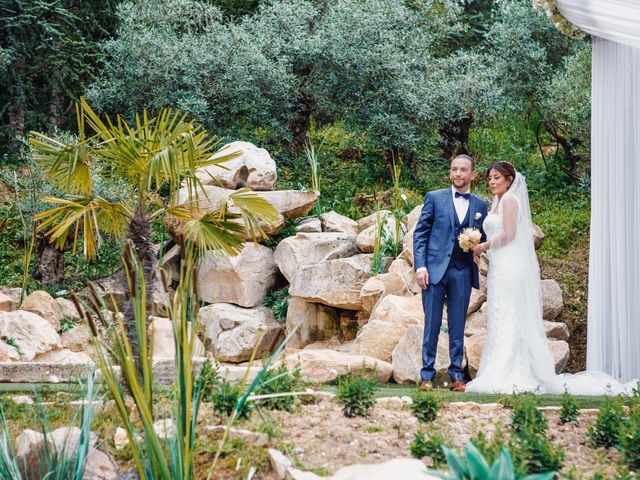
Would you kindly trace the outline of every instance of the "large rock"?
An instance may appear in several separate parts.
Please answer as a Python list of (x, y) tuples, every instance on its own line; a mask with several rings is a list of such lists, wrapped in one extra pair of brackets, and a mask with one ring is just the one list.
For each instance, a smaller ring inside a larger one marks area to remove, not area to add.
[(316, 264), (323, 261), (353, 256), (358, 253), (355, 241), (356, 235), (340, 233), (299, 233), (294, 236), (286, 238), (279, 243), (274, 253), (274, 261), (286, 279), (290, 282), (297, 271), (303, 266)]
[(55, 301), (59, 307), (63, 317), (70, 319), (74, 321), (78, 321), (81, 319), (77, 309), (72, 301), (61, 297), (55, 299)]
[(545, 331), (547, 338), (557, 340), (568, 340), (570, 336), (569, 328), (565, 323), (559, 322), (553, 322), (544, 320), (544, 325)]
[(407, 327), (413, 325), (424, 325), (424, 314), (421, 295), (415, 295), (408, 297), (404, 296), (388, 295), (381, 299), (375, 307), (369, 319), (369, 323), (376, 321), (380, 321), (400, 325)]
[[(77, 385), (78, 380), (85, 380), (89, 374), (95, 370), (95, 364), (90, 361), (82, 363), (73, 363), (63, 364), (56, 362), (0, 362), (0, 383), (52, 383), (69, 382)], [(74, 354), (67, 349), (50, 351), (51, 353), (58, 352), (69, 352)]]
[(370, 276), (370, 255), (362, 254), (347, 258), (324, 261), (314, 265), (308, 265), (301, 268), (296, 272), (292, 279), (289, 291), (290, 295), (299, 297), (307, 301), (314, 302), (345, 309), (354, 310), (362, 310), (362, 304), (360, 298), (360, 292), (364, 284)]
[(387, 274), (382, 274), (370, 278), (365, 282), (360, 292), (360, 299), (363, 311), (367, 314), (371, 313), (378, 302), (386, 293), (386, 288), (385, 279)]
[(327, 232), (336, 232), (356, 235), (359, 233), (358, 224), (359, 223), (345, 216), (338, 214), (334, 210), (321, 214), (322, 231)]
[(363, 311), (368, 314), (372, 312), (376, 304), (388, 295), (403, 296), (413, 296), (421, 291), (415, 280), (415, 273), (410, 265), (404, 259), (397, 259), (392, 262), (387, 273), (381, 274), (371, 278), (364, 284), (360, 294)]
[(320, 219), (316, 216), (312, 217), (308, 217), (301, 220), (297, 227), (297, 232), (304, 233), (322, 233), (322, 227)]
[(260, 358), (272, 352), (281, 338), (283, 327), (273, 316), (270, 308), (262, 306), (251, 308), (244, 308), (229, 304), (218, 303), (206, 306), (200, 309), (200, 320), (204, 330), (205, 346), (207, 350), (213, 353), (215, 358), (223, 362), (242, 362), (250, 359), (252, 353), (256, 348), (256, 358)]
[(16, 348), (7, 344), (2, 340), (0, 340), (0, 362), (15, 361), (20, 360), (20, 356)]
[(52, 349), (61, 348), (60, 337), (52, 325), (46, 320), (35, 313), (19, 310), (11, 312), (0, 312), (0, 338), (13, 338), (19, 347), (25, 361), (31, 360), (38, 354), (47, 352)]
[[(424, 331), (424, 327), (415, 325), (409, 327), (406, 332), (392, 352), (393, 379), (400, 384), (414, 384), (420, 380), (420, 371), (422, 367), (422, 347)], [(450, 364), (449, 349), (449, 337), (447, 333), (441, 332), (439, 336), (435, 363), (436, 375), (435, 382), (440, 383), (450, 381), (447, 371)], [(466, 364), (466, 360), (463, 357), (463, 369)]]
[[(152, 334), (153, 342), (153, 358), (175, 358), (175, 348), (173, 326), (171, 319), (160, 317), (151, 317), (151, 322), (149, 327)], [(196, 337), (193, 349), (192, 356), (198, 357), (202, 357), (206, 355), (204, 345), (200, 339)], [(188, 329), (191, 330), (191, 324)]]
[(79, 352), (85, 350), (89, 345), (91, 337), (91, 333), (88, 327), (84, 325), (78, 325), (60, 335), (62, 346), (74, 352)]
[(368, 375), (376, 374), (378, 380), (382, 383), (386, 383), (391, 376), (392, 372), (391, 364), (374, 358), (358, 355), (353, 355), (326, 349), (305, 349), (290, 355), (285, 358), (286, 367), (291, 371), (299, 367), (302, 378), (308, 381), (320, 383), (327, 383), (333, 381), (340, 375), (350, 372), (360, 372), (363, 367)]
[(198, 169), (196, 175), (204, 185), (214, 185), (232, 189), (247, 187), (254, 190), (273, 190), (277, 177), (276, 164), (267, 151), (248, 142), (237, 141), (224, 145), (212, 158), (218, 158), (235, 153), (236, 156), (219, 165), (214, 165)]
[(373, 320), (366, 324), (358, 333), (355, 339), (351, 354), (364, 355), (382, 360), (386, 362), (391, 362), (392, 358), (392, 352), (400, 340), (405, 334), (407, 327), (400, 323), (391, 323), (377, 320)]
[(420, 204), (413, 208), (411, 212), (406, 216), (405, 220), (405, 224), (408, 230), (415, 227), (417, 225), (421, 212), (422, 212), (423, 204)]
[(564, 305), (563, 300), (562, 290), (559, 284), (554, 280), (550, 279), (548, 280), (542, 280), (541, 284), (543, 301), (543, 318), (546, 320), (553, 320), (561, 314)]
[(439, 477), (429, 474), (424, 464), (421, 460), (408, 458), (394, 458), (383, 463), (373, 464), (357, 464), (346, 466), (341, 468), (331, 477), (327, 480), (389, 480), (393, 479), (412, 480), (437, 480)]
[(16, 305), (12, 298), (5, 294), (1, 292), (0, 293), (0, 312), (6, 312), (13, 311), (16, 309)]
[(20, 300), (22, 291), (21, 288), (13, 287), (8, 287), (0, 286), (0, 293), (2, 293), (8, 296), (14, 303), (17, 307), (20, 303)]
[[(395, 240), (396, 234), (396, 218), (389, 212), (384, 214), (381, 212), (379, 223), (377, 221), (360, 232), (356, 239), (356, 243), (360, 251), (364, 253), (370, 253), (374, 252), (374, 245), (377, 237), (380, 236), (381, 242), (385, 242), (386, 239), (391, 239)], [(401, 224), (399, 233), (400, 237), (398, 241), (402, 242), (406, 231), (405, 226)], [(362, 221), (359, 225), (362, 226)]]
[(465, 324), (465, 330), (464, 332), (465, 336), (472, 336), (477, 334), (486, 332), (488, 319), (487, 312), (487, 305), (486, 303), (481, 306), (479, 310), (470, 314), (467, 318)]
[(537, 250), (542, 246), (545, 236), (542, 230), (538, 225), (532, 224), (533, 235), (534, 245), (535, 249)]
[(414, 266), (413, 249), (413, 238), (415, 230), (415, 225), (408, 229), (406, 234), (404, 235), (402, 244), (403, 246), (403, 250), (399, 257), (407, 261), (412, 267)]
[(213, 253), (209, 253), (202, 257), (199, 261), (197, 286), (200, 299), (210, 303), (231, 303), (245, 307), (253, 307), (262, 303), (264, 296), (276, 282), (277, 274), (277, 268), (273, 258), (273, 251), (266, 246), (250, 243), (246, 243), (242, 251), (237, 256), (230, 256)]
[(570, 354), (570, 350), (569, 345), (566, 341), (559, 341), (548, 341), (547, 344), (553, 356), (555, 364), (555, 370), (557, 374), (562, 373), (566, 366), (568, 362)]
[(479, 289), (472, 288), (470, 300), (467, 312), (467, 316), (468, 315), (479, 310), (482, 305), (486, 302), (487, 298), (487, 294), (486, 277), (482, 275), (479, 275)]
[[(359, 233), (369, 228), (374, 225), (378, 222), (378, 213), (377, 211), (367, 216), (362, 218), (358, 222), (358, 233)], [(381, 220), (385, 219), (390, 216), (392, 216), (392, 212), (388, 210), (380, 210), (380, 218)]]
[(48, 292), (39, 290), (41, 291), (35, 291), (27, 296), (21, 306), (21, 310), (32, 312), (48, 321), (56, 332), (60, 327), (60, 323), (63, 317), (62, 311), (54, 299)]
[(33, 358), (33, 362), (36, 362), (44, 364), (52, 364), (52, 363), (61, 365), (78, 364), (85, 364), (92, 361), (91, 355), (85, 351), (73, 351), (67, 348), (51, 350), (50, 351), (37, 355)]
[(289, 297), (288, 304), (286, 327), (287, 336), (300, 323), (298, 327), (290, 338), (287, 346), (293, 348), (302, 348), (307, 345), (319, 341), (324, 341), (329, 339), (339, 333), (339, 315), (337, 310), (331, 307), (319, 304), (307, 302), (297, 297)]

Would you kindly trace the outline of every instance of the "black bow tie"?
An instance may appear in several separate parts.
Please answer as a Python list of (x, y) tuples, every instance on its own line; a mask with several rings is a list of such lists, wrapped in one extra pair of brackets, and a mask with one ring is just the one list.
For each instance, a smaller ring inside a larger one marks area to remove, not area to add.
[(467, 200), (469, 200), (470, 196), (470, 194), (469, 192), (465, 193), (461, 193), (457, 191), (455, 193), (455, 198), (462, 197)]

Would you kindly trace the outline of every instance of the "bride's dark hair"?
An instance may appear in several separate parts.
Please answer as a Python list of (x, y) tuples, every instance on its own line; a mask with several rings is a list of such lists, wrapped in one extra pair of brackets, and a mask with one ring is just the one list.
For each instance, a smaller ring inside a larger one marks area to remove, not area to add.
[(498, 161), (491, 165), (487, 170), (485, 176), (485, 180), (489, 178), (491, 170), (495, 170), (507, 178), (509, 182), (509, 187), (515, 179), (516, 175), (516, 171), (512, 164), (506, 161)]

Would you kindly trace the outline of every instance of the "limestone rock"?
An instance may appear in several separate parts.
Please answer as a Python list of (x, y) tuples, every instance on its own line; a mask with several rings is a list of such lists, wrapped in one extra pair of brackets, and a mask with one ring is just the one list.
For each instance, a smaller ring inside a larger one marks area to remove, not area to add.
[(41, 354), (36, 355), (33, 359), (34, 362), (47, 363), (54, 363), (62, 365), (77, 364), (82, 365), (92, 361), (91, 356), (87, 351), (73, 351), (64, 347), (63, 349), (51, 350)]
[(251, 308), (244, 308), (229, 304), (218, 303), (206, 306), (200, 309), (200, 318), (204, 329), (205, 347), (221, 362), (240, 362), (249, 360), (257, 343), (256, 358), (260, 358), (268, 354), (276, 347), (276, 343), (281, 337), (283, 329), (282, 325), (274, 319), (270, 308), (262, 306)]
[(267, 451), (269, 459), (272, 469), (275, 473), (277, 480), (284, 480), (287, 470), (293, 465), (292, 461), (277, 449), (270, 448)]
[(13, 338), (19, 346), (23, 356), (22, 360), (30, 361), (38, 354), (47, 352), (52, 349), (61, 348), (60, 338), (53, 326), (43, 318), (34, 313), (20, 310), (11, 312), (0, 312), (0, 338)]
[(351, 257), (325, 261), (312, 265), (308, 265), (299, 269), (292, 278), (289, 291), (290, 295), (299, 297), (307, 301), (321, 303), (339, 308), (353, 310), (359, 310), (363, 307), (360, 298), (360, 292), (364, 284), (370, 276), (370, 255), (362, 254)]
[(391, 362), (392, 358), (392, 352), (400, 340), (404, 335), (407, 329), (404, 325), (377, 320), (373, 320), (366, 324), (357, 335), (351, 353), (358, 355), (364, 355), (382, 360), (386, 362)]
[(417, 225), (421, 212), (422, 212), (423, 204), (420, 204), (413, 208), (411, 212), (407, 215), (406, 220), (406, 224), (407, 230), (413, 228)]
[[(374, 250), (374, 245), (376, 237), (380, 235), (383, 242), (386, 238), (395, 239), (396, 231), (396, 218), (390, 213), (383, 215), (381, 211), (380, 220), (381, 227), (375, 221), (372, 225), (360, 231), (356, 239), (356, 243), (360, 251), (364, 253), (372, 253)], [(402, 242), (404, 237), (405, 229), (404, 225), (401, 225), (399, 242)], [(361, 221), (360, 226), (364, 223)]]
[(532, 224), (533, 235), (534, 245), (535, 249), (537, 250), (542, 246), (545, 236), (544, 232), (542, 230), (538, 225)]
[(21, 292), (22, 292), (21, 288), (13, 287), (8, 287), (0, 286), (0, 293), (2, 293), (8, 296), (13, 302), (17, 307), (20, 303)]
[(174, 421), (170, 417), (165, 419), (161, 419), (154, 422), (153, 427), (158, 437), (162, 440), (166, 440), (172, 437), (175, 437), (177, 430)]
[(170, 281), (179, 281), (180, 275), (180, 270), (181, 254), (179, 245), (175, 245), (167, 251), (164, 255), (162, 261), (162, 267), (165, 271)]
[(486, 302), (487, 296), (486, 277), (482, 275), (479, 275), (479, 289), (472, 288), (469, 306), (467, 311), (467, 315), (468, 315), (479, 310), (482, 305)]
[(77, 379), (86, 379), (90, 372), (95, 369), (95, 363), (89, 361), (82, 363), (75, 363), (63, 364), (56, 362), (0, 362), (0, 383), (51, 383), (68, 382), (77, 383)]
[(55, 331), (59, 330), (61, 321), (63, 316), (61, 309), (53, 298), (48, 292), (39, 290), (41, 291), (35, 291), (27, 296), (21, 306), (21, 310), (31, 312), (43, 318), (52, 325)]
[(380, 383), (386, 383), (391, 376), (392, 370), (391, 364), (374, 358), (358, 355), (353, 355), (326, 349), (304, 349), (297, 353), (288, 355), (285, 360), (286, 367), (291, 371), (299, 366), (302, 378), (308, 381), (320, 383), (326, 383), (334, 380), (340, 375), (350, 372), (358, 372), (364, 367), (366, 373), (371, 375), (375, 372)]
[(428, 473), (424, 463), (420, 460), (408, 458), (395, 458), (384, 463), (372, 464), (358, 464), (346, 466), (339, 469), (329, 480), (381, 480), (400, 479), (423, 480), (435, 480), (439, 478)]
[(300, 221), (297, 228), (297, 232), (306, 233), (322, 233), (322, 227), (320, 219), (316, 216), (312, 217), (308, 217)]
[(119, 467), (115, 460), (108, 454), (96, 448), (91, 447), (88, 454), (83, 477), (83, 480), (118, 480), (122, 478)]
[(231, 189), (236, 189), (247, 187), (253, 190), (273, 190), (277, 178), (276, 163), (265, 149), (257, 147), (251, 143), (242, 141), (236, 141), (223, 146), (212, 158), (219, 158), (236, 152), (236, 156), (222, 163), (222, 166), (214, 165), (198, 169), (196, 175), (204, 185), (215, 185)]
[(342, 342), (348, 342), (355, 339), (361, 325), (359, 316), (360, 312), (348, 310), (341, 310), (339, 317), (339, 337)]
[(381, 297), (385, 295), (386, 291), (385, 278), (387, 274), (381, 274), (368, 279), (363, 286), (360, 292), (360, 299), (363, 311), (367, 314), (371, 313), (375, 305), (377, 304)]
[(334, 211), (330, 211), (322, 214), (321, 216), (322, 230), (325, 232), (336, 232), (356, 235), (359, 233), (358, 224), (359, 223), (345, 216), (339, 214)]
[(307, 302), (297, 297), (290, 297), (288, 301), (288, 305), (286, 325), (286, 330), (287, 336), (300, 322), (300, 325), (290, 339), (287, 346), (293, 348), (302, 348), (307, 345), (314, 342), (327, 340), (337, 334), (339, 329), (339, 315), (336, 309), (324, 305)]
[(62, 313), (62, 317), (75, 321), (80, 321), (80, 316), (73, 302), (67, 299), (59, 297), (54, 300), (58, 305)]
[(546, 342), (553, 356), (555, 364), (555, 370), (557, 374), (562, 373), (566, 366), (568, 362), (570, 354), (569, 344), (564, 341), (559, 340), (557, 341), (552, 341)]
[(0, 340), (0, 362), (15, 361), (20, 361), (20, 356), (16, 348), (7, 344), (2, 340)]
[(421, 293), (421, 290), (416, 281), (415, 271), (410, 263), (404, 259), (396, 259), (390, 265), (387, 274), (388, 272), (387, 293), (395, 295), (409, 295)]
[[(175, 348), (173, 326), (172, 322), (169, 318), (157, 317), (151, 317), (150, 330), (153, 336), (153, 358), (166, 358), (175, 359)], [(195, 340), (192, 356), (197, 357), (202, 357), (206, 355), (206, 351), (202, 342), (198, 337)], [(192, 325), (189, 325), (189, 331)]]
[(543, 301), (543, 318), (546, 320), (553, 320), (559, 316), (562, 311), (564, 305), (563, 300), (562, 290), (559, 284), (554, 280), (551, 279), (547, 280), (542, 280), (541, 284)]
[(277, 247), (274, 253), (274, 261), (286, 279), (290, 282), (297, 271), (304, 266), (317, 264), (323, 261), (353, 256), (358, 253), (355, 241), (355, 235), (340, 233), (298, 233), (297, 235), (284, 239)]
[(276, 282), (277, 268), (273, 258), (273, 251), (266, 246), (250, 243), (246, 243), (242, 251), (237, 255), (232, 257), (213, 253), (209, 253), (202, 257), (199, 263), (197, 284), (200, 298), (209, 303), (231, 303), (245, 307), (253, 307), (262, 303), (264, 296)]
[(555, 340), (568, 340), (570, 336), (569, 328), (565, 323), (559, 322), (553, 322), (544, 320), (544, 325), (545, 331), (547, 338)]
[(84, 325), (78, 325), (60, 335), (62, 346), (74, 352), (79, 352), (85, 350), (88, 346), (90, 342), (91, 334), (88, 327)]
[(129, 444), (129, 440), (128, 435), (125, 429), (121, 427), (117, 427), (113, 438), (114, 444), (116, 450), (123, 450)]
[(487, 305), (486, 303), (481, 306), (479, 310), (475, 312), (470, 314), (467, 318), (465, 324), (465, 336), (472, 336), (477, 334), (482, 333), (487, 331), (487, 324), (488, 320), (487, 315)]
[(412, 267), (414, 266), (413, 249), (413, 238), (415, 230), (415, 225), (409, 228), (408, 229), (406, 234), (404, 235), (402, 244), (403, 246), (403, 250), (399, 257), (407, 261)]
[(409, 297), (393, 295), (387, 295), (378, 302), (370, 316), (369, 323), (376, 321), (382, 321), (407, 327), (413, 325), (424, 325), (424, 315), (421, 295), (414, 295)]
[(12, 298), (5, 294), (1, 292), (0, 293), (0, 311), (5, 312), (13, 311), (16, 309), (16, 305)]
[[(250, 430), (238, 428), (230, 427), (228, 431), (228, 440), (238, 439), (242, 440), (246, 443), (261, 447), (267, 445), (269, 438), (267, 434), (262, 432), (254, 432)], [(227, 428), (225, 425), (206, 425), (206, 430), (214, 434), (223, 435)]]
[(465, 343), (464, 347), (465, 353), (465, 357), (467, 362), (469, 373), (472, 378), (475, 378), (478, 370), (483, 349), (488, 334), (486, 332), (476, 334), (465, 339)]
[[(368, 216), (361, 218), (358, 222), (358, 233), (359, 233), (369, 228), (377, 223), (378, 219), (378, 212), (376, 211)], [(381, 221), (389, 217), (389, 216), (393, 216), (391, 211), (387, 210), (380, 210), (380, 217)]]

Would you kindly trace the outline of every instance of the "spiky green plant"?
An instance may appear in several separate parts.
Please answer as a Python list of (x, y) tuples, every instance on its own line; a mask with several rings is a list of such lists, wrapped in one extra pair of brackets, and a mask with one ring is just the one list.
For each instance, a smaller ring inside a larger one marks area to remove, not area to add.
[[(316, 191), (320, 192), (320, 188), (319, 165), (318, 156), (321, 146), (316, 152), (315, 146), (309, 137), (305, 142), (304, 148), (306, 157), (310, 167), (312, 188)], [(321, 219), (321, 212), (322, 214), (319, 198), (316, 204), (316, 213), (319, 220)]]
[(392, 160), (392, 179), (393, 183), (391, 191), (391, 199), (393, 207), (393, 214), (395, 221), (394, 253), (394, 257), (397, 257), (401, 243), (402, 223), (402, 218), (407, 214), (408, 207), (406, 195), (402, 193), (401, 184), (401, 179), (402, 163), (401, 159), (393, 155)]

